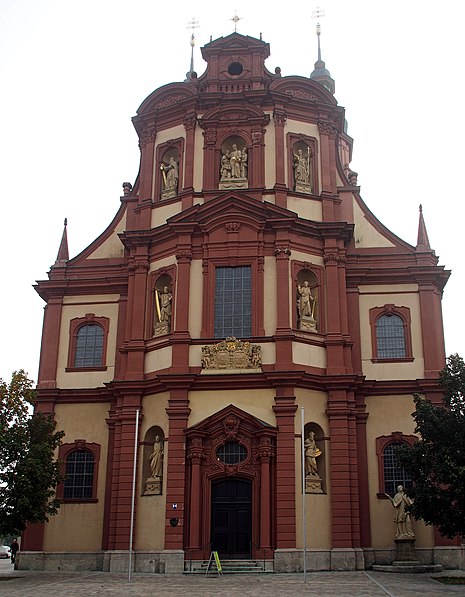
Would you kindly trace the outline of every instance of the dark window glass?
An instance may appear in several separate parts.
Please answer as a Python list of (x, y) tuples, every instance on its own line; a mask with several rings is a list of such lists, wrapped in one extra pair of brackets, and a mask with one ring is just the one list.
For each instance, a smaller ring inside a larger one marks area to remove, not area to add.
[(237, 338), (250, 337), (252, 333), (252, 301), (251, 278), (251, 266), (244, 266), (240, 267), (221, 267), (216, 269), (215, 308), (215, 338), (225, 338), (229, 336), (234, 336)]
[(228, 464), (236, 464), (245, 460), (247, 455), (247, 451), (245, 447), (236, 442), (227, 442), (221, 446), (217, 450), (217, 457), (219, 461)]
[(397, 492), (397, 486), (402, 484), (406, 491), (412, 489), (413, 485), (412, 481), (405, 469), (401, 467), (400, 463), (396, 455), (396, 451), (397, 447), (403, 445), (401, 442), (395, 442), (388, 445), (384, 450), (384, 476), (385, 492), (392, 496)]
[(66, 460), (66, 477), (64, 485), (64, 499), (87, 499), (92, 498), (93, 481), (94, 471), (94, 458), (92, 453), (87, 450), (75, 450), (69, 454)]
[(103, 345), (104, 333), (101, 326), (94, 324), (89, 324), (81, 327), (78, 331), (76, 341), (76, 348), (74, 366), (77, 367), (101, 367), (103, 364)]
[(405, 343), (404, 324), (402, 318), (397, 315), (383, 315), (377, 319), (376, 325), (377, 351), (377, 357), (381, 359), (386, 359), (403, 358), (406, 356)]

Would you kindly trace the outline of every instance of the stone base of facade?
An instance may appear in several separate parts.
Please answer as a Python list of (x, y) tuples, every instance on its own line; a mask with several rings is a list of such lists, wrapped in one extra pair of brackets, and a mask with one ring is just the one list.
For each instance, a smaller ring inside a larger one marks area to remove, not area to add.
[[(352, 571), (365, 569), (364, 555), (362, 549), (307, 549), (306, 554), (306, 569), (309, 572), (324, 571)], [(299, 549), (275, 549), (274, 568), (275, 573), (296, 573), (303, 572), (303, 550)]]
[[(448, 546), (446, 547), (422, 548), (415, 548), (415, 556), (420, 565), (426, 566), (433, 565), (441, 565), (443, 569), (458, 569), (465, 570), (465, 551), (462, 547)], [(396, 550), (395, 547), (389, 549), (363, 548), (366, 568), (369, 569), (376, 565), (387, 566), (392, 565), (396, 558)]]
[[(120, 550), (111, 551), (70, 553), (66, 552), (41, 552), (23, 551), (19, 552), (17, 558), (16, 569), (21, 570), (54, 571), (101, 571), (117, 573), (128, 573), (129, 558), (128, 551)], [(134, 572), (174, 574), (182, 573), (184, 568), (184, 552), (180, 550), (161, 550), (159, 551), (142, 551), (134, 552), (132, 556), (132, 568)]]
[[(85, 571), (102, 571), (118, 573), (127, 573), (129, 559), (127, 551), (108, 551), (69, 553), (71, 552), (54, 552), (22, 551), (17, 554), (15, 569), (24, 570), (76, 572)], [(371, 569), (374, 565), (389, 566), (395, 561), (396, 551), (394, 547), (391, 549), (376, 549), (372, 548), (356, 549), (306, 549), (306, 568), (308, 572), (327, 571), (345, 571)], [(181, 574), (184, 569), (184, 552), (180, 550), (168, 550), (150, 551), (133, 552), (132, 562), (133, 572), (171, 574)], [(450, 570), (456, 569), (465, 570), (465, 550), (461, 547), (416, 548), (415, 552), (419, 564), (423, 566), (438, 565)], [(271, 559), (268, 563), (267, 570), (274, 568), (275, 573), (296, 573), (303, 572), (303, 549), (276, 549), (274, 555), (274, 567)]]

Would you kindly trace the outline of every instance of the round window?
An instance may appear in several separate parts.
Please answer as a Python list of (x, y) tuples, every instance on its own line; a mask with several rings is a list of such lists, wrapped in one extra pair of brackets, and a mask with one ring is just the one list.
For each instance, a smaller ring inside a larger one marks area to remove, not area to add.
[(238, 62), (232, 62), (228, 67), (228, 73), (231, 75), (240, 75), (243, 71), (243, 65)]
[(236, 464), (243, 461), (247, 456), (247, 451), (245, 447), (236, 442), (227, 442), (221, 446), (217, 450), (217, 457), (219, 461), (228, 464)]

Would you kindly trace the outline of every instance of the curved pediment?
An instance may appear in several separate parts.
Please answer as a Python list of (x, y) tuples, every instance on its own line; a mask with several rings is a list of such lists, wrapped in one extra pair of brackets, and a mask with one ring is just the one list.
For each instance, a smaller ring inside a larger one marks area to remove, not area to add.
[(299, 76), (290, 76), (273, 80), (269, 88), (271, 92), (275, 92), (284, 93), (296, 100), (315, 103), (320, 102), (330, 104), (337, 105), (337, 101), (331, 93), (324, 87), (320, 84), (307, 78)]
[(199, 119), (199, 124), (203, 127), (217, 125), (231, 126), (231, 124), (238, 125), (242, 125), (259, 124), (263, 126), (267, 124), (270, 119), (269, 115), (265, 113), (255, 105), (244, 103), (239, 106), (232, 105), (215, 107), (205, 112), (201, 119)]
[(169, 108), (185, 100), (196, 96), (196, 90), (191, 84), (186, 82), (187, 83), (171, 83), (163, 86), (152, 92), (142, 103), (137, 110), (137, 114), (139, 115), (156, 110), (160, 110)]

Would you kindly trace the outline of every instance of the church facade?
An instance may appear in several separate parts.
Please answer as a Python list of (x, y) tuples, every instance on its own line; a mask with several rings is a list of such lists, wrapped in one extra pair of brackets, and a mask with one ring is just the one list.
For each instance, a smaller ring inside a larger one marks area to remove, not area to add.
[[(410, 246), (383, 226), (361, 200), (356, 173), (349, 168), (353, 140), (346, 134), (344, 110), (334, 98), (334, 84), (320, 59), (311, 78), (270, 73), (265, 66), (269, 44), (237, 33), (211, 42), (201, 50), (208, 67), (200, 77), (191, 71), (186, 82), (166, 84), (144, 100), (133, 120), (139, 139), (141, 158), (136, 184), (124, 183), (120, 208), (106, 230), (80, 254), (69, 260), (65, 230), (55, 266), (35, 288), (46, 303), (36, 408), (53, 414), (65, 437), (59, 453), (67, 479), (57, 490), (63, 501), (58, 514), (42, 525), (30, 525), (24, 535), (20, 568), (125, 571), (131, 531), (135, 571), (178, 572), (218, 551), (222, 559), (257, 559), (277, 571), (302, 571), (305, 544), (308, 570), (356, 570), (394, 560), (393, 508), (386, 494), (411, 483), (395, 459), (395, 445), (415, 442), (412, 393), (418, 392), (437, 402), (442, 400), (437, 378), (445, 360), (440, 297), (449, 275), (431, 250), (421, 212), (417, 246)], [(421, 562), (455, 565), (459, 547), (419, 522), (414, 523), (416, 553)], [(132, 510), (133, 470), (136, 496)]]

